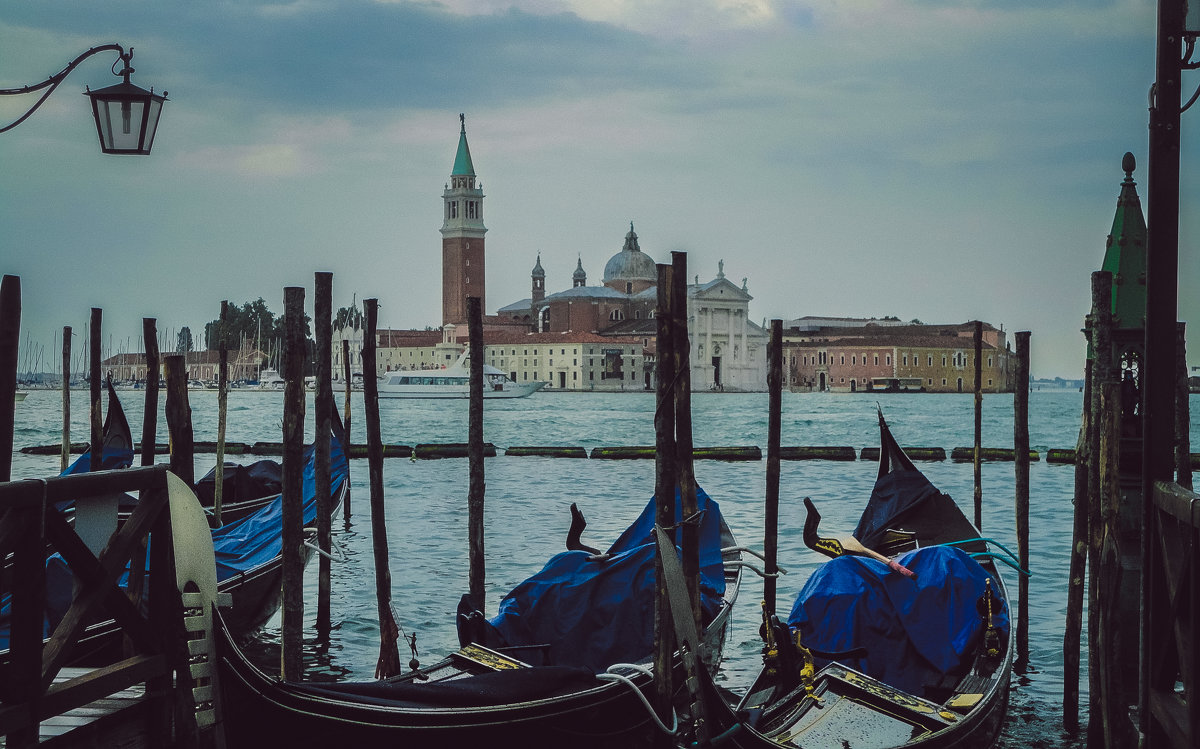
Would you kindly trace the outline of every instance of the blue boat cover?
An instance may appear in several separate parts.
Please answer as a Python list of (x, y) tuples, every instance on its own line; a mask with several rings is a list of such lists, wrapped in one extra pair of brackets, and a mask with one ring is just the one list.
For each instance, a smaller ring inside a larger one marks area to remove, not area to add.
[[(844, 659), (842, 663), (909, 693), (923, 697), (927, 686), (934, 685), (969, 659), (987, 624), (980, 604), (990, 574), (962, 550), (947, 546), (924, 547), (900, 556), (897, 561), (917, 574), (915, 580), (891, 571), (884, 563), (866, 557), (842, 556), (824, 563), (809, 579), (798, 596), (788, 620), (789, 627), (800, 630), (802, 645), (829, 653), (864, 648), (865, 657)], [(998, 583), (993, 581), (993, 624), (1005, 637), (1009, 626), (1008, 613), (1000, 597)]]
[[(599, 561), (584, 551), (567, 551), (552, 557), (541, 571), (518, 585), (500, 601), (498, 614), (490, 620), (486, 646), (550, 646), (546, 664), (587, 667), (598, 673), (617, 662), (636, 662), (652, 654), (656, 547), (651, 536), (655, 514), (655, 501), (653, 497), (635, 522), (608, 549), (609, 558)], [(702, 513), (700, 524), (701, 607), (705, 621), (711, 621), (719, 609), (725, 586), (721, 550), (721, 518), (719, 506), (702, 489), (697, 490), (698, 506)], [(677, 490), (675, 517), (681, 517), (681, 501)], [(676, 542), (679, 546), (681, 530), (676, 530)]]
[[(218, 583), (266, 563), (280, 555), (282, 546), (282, 493), (260, 510), (212, 531)], [(73, 573), (59, 554), (53, 554), (46, 561), (46, 616), (44, 620), (44, 636), (48, 637), (70, 606), (74, 585)], [(315, 469), (315, 446), (309, 445), (305, 450), (305, 465), (303, 473), (303, 525), (315, 523), (316, 513)], [(348, 464), (343, 446), (335, 435), (330, 438), (331, 493), (336, 495), (348, 477)], [(0, 605), (0, 651), (8, 648), (10, 595), (5, 594)], [(120, 580), (120, 586), (126, 585), (127, 573)]]

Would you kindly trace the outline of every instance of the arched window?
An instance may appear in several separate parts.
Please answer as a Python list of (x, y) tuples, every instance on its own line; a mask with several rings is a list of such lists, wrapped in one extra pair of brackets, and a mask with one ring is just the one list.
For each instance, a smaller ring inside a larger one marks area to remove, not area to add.
[(610, 321), (619, 321), (624, 320), (624, 314), (622, 310), (618, 308), (611, 311), (609, 317)]

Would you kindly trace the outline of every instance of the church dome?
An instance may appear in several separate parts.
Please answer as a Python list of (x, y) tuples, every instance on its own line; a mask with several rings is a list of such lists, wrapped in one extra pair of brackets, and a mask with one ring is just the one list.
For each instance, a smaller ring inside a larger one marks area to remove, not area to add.
[(573, 280), (578, 281), (586, 281), (586, 273), (582, 266), (581, 256), (577, 261), (577, 267), (573, 273)]
[(545, 278), (545, 272), (540, 262), (540, 251), (537, 256), (537, 260), (535, 265), (530, 274), (534, 277)]
[(603, 280), (605, 284), (621, 281), (642, 281), (657, 282), (657, 269), (654, 260), (640, 250), (635, 232), (631, 221), (630, 229), (625, 238), (625, 243), (623, 249), (609, 260), (604, 269)]

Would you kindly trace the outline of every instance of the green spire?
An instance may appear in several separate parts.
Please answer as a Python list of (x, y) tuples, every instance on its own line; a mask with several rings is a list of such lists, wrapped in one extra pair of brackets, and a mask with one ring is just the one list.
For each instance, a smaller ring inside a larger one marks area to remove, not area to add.
[(465, 133), (465, 114), (460, 113), (460, 138), (457, 152), (451, 176), (475, 176), (473, 165)]
[(1132, 175), (1136, 161), (1131, 153), (1126, 153), (1121, 166), (1126, 173), (1118, 201), (1111, 233), (1108, 237), (1106, 251), (1101, 269), (1113, 273), (1112, 310), (1115, 328), (1144, 328), (1147, 305), (1146, 282), (1147, 252), (1147, 228)]

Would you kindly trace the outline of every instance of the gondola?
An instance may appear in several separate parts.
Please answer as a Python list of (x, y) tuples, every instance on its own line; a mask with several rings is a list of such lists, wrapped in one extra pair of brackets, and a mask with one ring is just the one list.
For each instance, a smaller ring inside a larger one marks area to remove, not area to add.
[[(282, 494), (278, 492), (242, 505), (250, 509), (239, 517), (211, 530), (219, 592), (228, 595), (231, 605), (226, 614), (231, 633), (241, 638), (260, 627), (277, 611), (281, 601), (282, 560)], [(119, 654), (120, 644), (119, 630), (113, 621), (101, 621), (88, 626), (71, 657), (71, 663), (90, 665), (104, 663)], [(71, 571), (58, 555), (50, 555), (46, 566), (47, 602), (46, 630), (47, 636), (69, 606), (74, 585)], [(330, 455), (331, 488), (330, 515), (337, 515), (349, 490), (349, 470), (341, 421), (335, 414), (331, 420)], [(305, 448), (302, 515), (305, 535), (302, 553), (306, 564), (315, 546), (316, 530), (315, 444)], [(7, 651), (7, 603), (6, 599), (0, 611), (0, 651)], [(118, 401), (110, 390), (109, 418), (114, 425), (125, 420)], [(121, 454), (119, 449), (110, 453), (106, 436), (104, 459), (105, 467), (119, 467), (109, 459)], [(131, 508), (136, 499), (122, 494), (121, 502)], [(72, 466), (86, 472), (85, 455)], [(60, 511), (69, 512), (74, 508), (60, 507)]]
[[(502, 600), (497, 616), (484, 621), (479, 613), (460, 606), (457, 619), (462, 647), (441, 661), (390, 679), (350, 683), (293, 683), (268, 676), (246, 658), (218, 620), (217, 632), (224, 719), (230, 745), (260, 746), (263, 736), (283, 745), (428, 746), (623, 746), (651, 735), (655, 719), (643, 699), (652, 692), (654, 546), (650, 537), (655, 505), (653, 498), (642, 514), (603, 555), (572, 549), (552, 557), (542, 571), (520, 584)], [(715, 502), (699, 490), (702, 580), (706, 666), (715, 670), (740, 583), (742, 555)], [(674, 670), (681, 684), (683, 672), (677, 653)]]
[[(876, 747), (988, 747), (995, 741), (1006, 714), (1014, 647), (1007, 592), (995, 560), (1013, 564), (990, 547), (950, 497), (935, 488), (900, 449), (880, 413), (881, 448), (878, 478), (852, 539), (822, 539), (817, 532), (820, 517), (809, 500), (804, 540), (810, 547), (835, 558), (821, 566), (804, 585), (786, 623), (771, 615), (764, 615), (764, 669), (735, 708), (725, 700), (704, 672), (700, 674), (709, 734), (738, 749)], [(873, 551), (861, 556), (847, 553), (860, 546)]]

